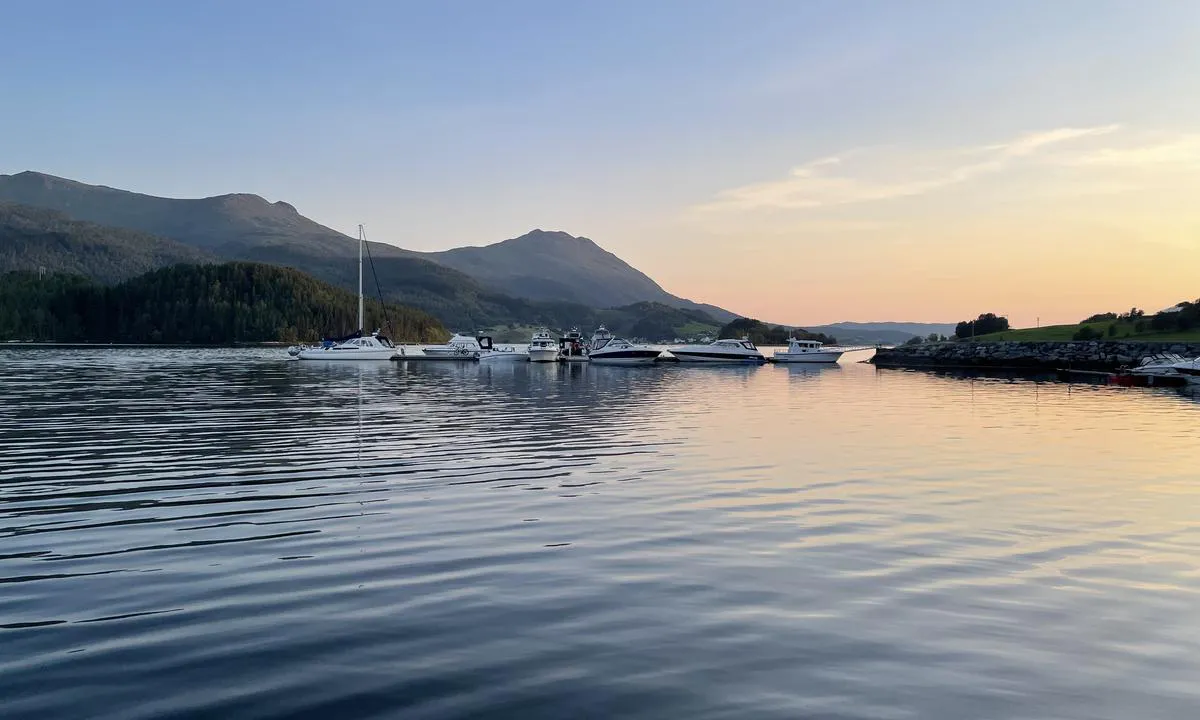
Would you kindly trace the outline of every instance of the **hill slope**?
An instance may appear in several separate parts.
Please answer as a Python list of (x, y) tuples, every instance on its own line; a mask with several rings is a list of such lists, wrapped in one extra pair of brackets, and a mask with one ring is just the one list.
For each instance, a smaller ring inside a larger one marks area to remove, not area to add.
[(955, 324), (933, 323), (879, 322), (873, 323), (850, 322), (843, 322), (820, 326), (807, 327), (810, 332), (836, 336), (841, 343), (848, 345), (877, 344), (901, 344), (915, 337), (925, 337), (934, 333), (950, 336), (954, 333)]
[[(722, 320), (734, 317), (733, 313), (673, 297), (639, 271), (585, 239), (541, 231), (483, 248), (461, 248), (441, 253), (415, 253), (387, 244), (369, 243), (385, 296), (432, 311), (456, 326), (514, 321), (534, 322), (549, 309), (545, 304), (565, 303), (604, 307), (646, 301), (708, 311)], [(324, 280), (349, 288), (357, 286), (357, 240), (306, 218), (285, 202), (272, 203), (256, 195), (234, 194), (198, 199), (176, 199), (151, 196), (29, 171), (0, 177), (0, 200), (57, 210), (75, 219), (159, 235), (202, 250), (222, 259), (264, 262), (295, 267)]]
[[(315, 340), (326, 334), (342, 335), (357, 330), (357, 296), (292, 269), (256, 263), (229, 263), (217, 265), (179, 265), (153, 271), (106, 288), (78, 276), (55, 274), (42, 277), (35, 273), (17, 272), (0, 275), (0, 339), (70, 342), (154, 342), (220, 344), (244, 342)], [(367, 326), (387, 328), (389, 320), (396, 339), (412, 341), (442, 341), (449, 335), (436, 319), (416, 309), (367, 303)]]
[(737, 316), (714, 306), (697, 303), (671, 295), (649, 277), (586, 237), (573, 236), (565, 232), (536, 229), (524, 235), (483, 247), (463, 247), (440, 252), (424, 253), (420, 256), (465, 273), (497, 291), (537, 300), (562, 300), (603, 308), (623, 306), (641, 302), (653, 302), (688, 310), (701, 310), (723, 322)]
[(162, 236), (227, 257), (250, 258), (280, 245), (318, 257), (351, 257), (357, 254), (355, 240), (302, 216), (291, 206), (283, 202), (271, 203), (254, 194), (233, 194), (197, 199), (164, 198), (95, 185), (30, 171), (11, 175), (0, 175), (0, 200), (57, 210), (73, 218), (109, 226), (127, 228)]
[(127, 229), (102, 226), (87, 222), (76, 221), (57, 211), (18, 204), (0, 202), (0, 273), (15, 271), (62, 273), (81, 275), (103, 283), (113, 283), (155, 269), (177, 263), (200, 263), (215, 260), (213, 256), (201, 250), (167, 239)]

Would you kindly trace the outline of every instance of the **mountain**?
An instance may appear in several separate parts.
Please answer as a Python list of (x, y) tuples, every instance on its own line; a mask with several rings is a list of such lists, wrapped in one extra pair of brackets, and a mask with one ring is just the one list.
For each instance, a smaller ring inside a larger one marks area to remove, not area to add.
[(565, 232), (536, 229), (524, 235), (483, 247), (462, 247), (440, 252), (421, 253), (420, 256), (462, 272), (498, 291), (536, 300), (569, 301), (600, 308), (624, 306), (642, 302), (652, 302), (688, 310), (702, 310), (723, 323), (735, 318), (735, 314), (717, 307), (698, 303), (671, 295), (649, 277), (587, 238), (573, 236)]
[[(545, 322), (546, 317), (568, 313), (576, 306), (606, 307), (650, 300), (677, 307), (706, 310), (722, 321), (736, 316), (722, 309), (693, 303), (669, 294), (650, 279), (588, 240), (561, 233), (535, 232), (485, 248), (461, 248), (441, 253), (416, 253), (385, 244), (369, 243), (384, 296), (428, 311), (461, 328), (500, 322)], [(197, 199), (176, 199), (152, 196), (28, 171), (12, 175), (0, 175), (0, 200), (56, 210), (74, 219), (162, 236), (222, 259), (265, 262), (295, 267), (331, 283), (352, 289), (357, 283), (357, 240), (301, 216), (293, 206), (245, 193)]]
[[(357, 296), (293, 269), (258, 263), (230, 263), (201, 265), (175, 265), (138, 276), (112, 286), (101, 285), (77, 275), (13, 272), (0, 276), (0, 339), (76, 342), (183, 343), (222, 344), (241, 342), (316, 340), (323, 336), (347, 334), (357, 329)], [(371, 301), (365, 306), (367, 327), (391, 328), (395, 339), (419, 342), (442, 342), (449, 335), (435, 318), (419, 310)]]
[(357, 256), (357, 247), (355, 240), (302, 216), (289, 204), (282, 202), (271, 203), (256, 195), (234, 194), (198, 199), (177, 199), (151, 196), (103, 186), (93, 185), (31, 171), (11, 175), (0, 175), (0, 200), (57, 210), (73, 218), (109, 226), (127, 228), (166, 237), (220, 256), (250, 259), (278, 247), (322, 258)]
[[(166, 237), (197, 255), (181, 259), (192, 263), (203, 258), (264, 262), (296, 268), (345, 289), (357, 289), (358, 241), (307, 219), (285, 202), (271, 203), (255, 195), (239, 194), (200, 199), (172, 199), (139, 194), (32, 172), (0, 176), (0, 199), (52, 209), (75, 219), (105, 225), (104, 236), (115, 239), (124, 228)], [(571, 317), (585, 307), (570, 303), (536, 302), (492, 291), (465, 274), (388, 244), (367, 243), (384, 299), (423, 309), (455, 327), (468, 329), (493, 323), (517, 321), (533, 324), (571, 324)], [(61, 261), (61, 270), (79, 271), (103, 281), (134, 275), (149, 268), (136, 262), (118, 271), (93, 272), (83, 256), (74, 268)], [(37, 257), (7, 245), (10, 257), (6, 265), (12, 269), (37, 267)], [(375, 286), (368, 269), (367, 288)]]
[(0, 202), (0, 272), (19, 271), (62, 273), (82, 275), (102, 283), (112, 283), (164, 266), (179, 263), (199, 263), (215, 261), (215, 257), (201, 250), (167, 239), (127, 229), (102, 226), (87, 222), (76, 221), (57, 211), (17, 204)]

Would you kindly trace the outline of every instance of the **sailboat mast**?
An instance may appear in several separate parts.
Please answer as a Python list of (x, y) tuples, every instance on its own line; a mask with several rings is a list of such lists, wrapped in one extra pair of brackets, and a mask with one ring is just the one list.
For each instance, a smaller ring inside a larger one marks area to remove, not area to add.
[(359, 249), (359, 269), (358, 285), (359, 289), (358, 308), (358, 323), (360, 332), (364, 330), (364, 307), (363, 284), (363, 247), (365, 243), (365, 232), (362, 224), (359, 224), (359, 231), (360, 240)]

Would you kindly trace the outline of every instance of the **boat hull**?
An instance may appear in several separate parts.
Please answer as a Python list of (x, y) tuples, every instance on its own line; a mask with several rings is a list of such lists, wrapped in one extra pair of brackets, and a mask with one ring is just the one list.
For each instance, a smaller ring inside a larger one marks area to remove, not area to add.
[(653, 364), (662, 352), (655, 350), (626, 350), (609, 353), (599, 352), (591, 354), (588, 358), (590, 362), (598, 364), (623, 365), (640, 365)]
[(422, 349), (422, 354), (426, 359), (437, 360), (447, 360), (464, 361), (473, 360), (480, 357), (480, 351), (461, 348), (427, 347)]
[(528, 361), (528, 357), (526, 353), (513, 351), (489, 351), (479, 354), (478, 359), (481, 362), (521, 362)]
[(734, 364), (763, 364), (767, 360), (761, 355), (749, 355), (729, 353), (721, 353), (709, 351), (696, 351), (670, 350), (671, 354), (681, 363)]
[(379, 349), (348, 349), (326, 348), (311, 348), (300, 351), (297, 356), (299, 360), (342, 361), (389, 361), (398, 354), (392, 348)]
[(777, 363), (811, 363), (816, 364), (820, 363), (827, 364), (838, 362), (843, 352), (839, 351), (821, 351), (817, 352), (797, 353), (777, 352), (773, 354), (773, 361)]
[(528, 352), (528, 358), (530, 362), (542, 363), (557, 362), (558, 353), (557, 349), (530, 349)]

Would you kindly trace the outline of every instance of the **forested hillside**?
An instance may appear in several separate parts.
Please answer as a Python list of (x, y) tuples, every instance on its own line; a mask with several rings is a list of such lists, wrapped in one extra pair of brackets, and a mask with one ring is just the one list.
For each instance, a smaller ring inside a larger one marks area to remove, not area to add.
[(772, 326), (754, 319), (744, 318), (739, 318), (722, 327), (719, 334), (719, 338), (733, 338), (740, 339), (746, 336), (757, 345), (772, 346), (778, 346), (787, 345), (789, 338), (805, 339), (818, 341), (828, 345), (837, 345), (837, 339), (824, 333), (814, 333), (799, 329), (791, 329), (781, 326)]
[(655, 302), (641, 302), (625, 306), (596, 312), (596, 324), (603, 322), (614, 333), (624, 337), (653, 341), (671, 341), (676, 338), (715, 333), (721, 327), (719, 323), (703, 311), (682, 309)]
[(164, 238), (128, 229), (102, 226), (89, 222), (77, 221), (58, 211), (12, 203), (0, 202), (0, 272), (21, 271), (63, 273), (85, 276), (102, 283), (113, 283), (165, 266), (180, 263), (198, 263), (215, 260), (212, 256), (201, 250)]
[[(591, 241), (564, 233), (535, 231), (524, 236), (482, 248), (460, 248), (440, 253), (415, 253), (380, 241), (369, 243), (384, 299), (428, 311), (449, 325), (461, 329), (511, 323), (567, 326), (582, 323), (580, 311), (649, 300), (690, 310), (702, 309), (722, 321), (734, 318), (731, 312), (671, 296), (650, 278)], [(293, 267), (348, 290), (357, 287), (358, 240), (304, 217), (290, 204), (243, 193), (192, 199), (156, 197), (34, 172), (0, 175), (0, 200), (53, 210), (77, 220), (121, 228), (134, 235), (163, 238), (191, 249), (195, 255), (135, 266), (103, 258), (99, 265), (108, 269), (92, 271), (93, 260), (79, 253), (72, 265), (61, 258), (47, 263), (21, 254), (21, 261), (0, 265), (0, 270), (45, 268), (88, 275), (108, 283), (176, 262), (200, 262), (204, 260), (262, 262)]]
[[(173, 343), (222, 344), (245, 342), (316, 340), (323, 336), (349, 334), (357, 329), (357, 296), (292, 269), (253, 263), (229, 263), (217, 265), (180, 265), (154, 271), (107, 288), (79, 276), (14, 272), (0, 276), (0, 339), (64, 342)], [(449, 334), (434, 317), (412, 308), (369, 301), (366, 308), (367, 330), (381, 328), (395, 339), (413, 342), (442, 342)]]

